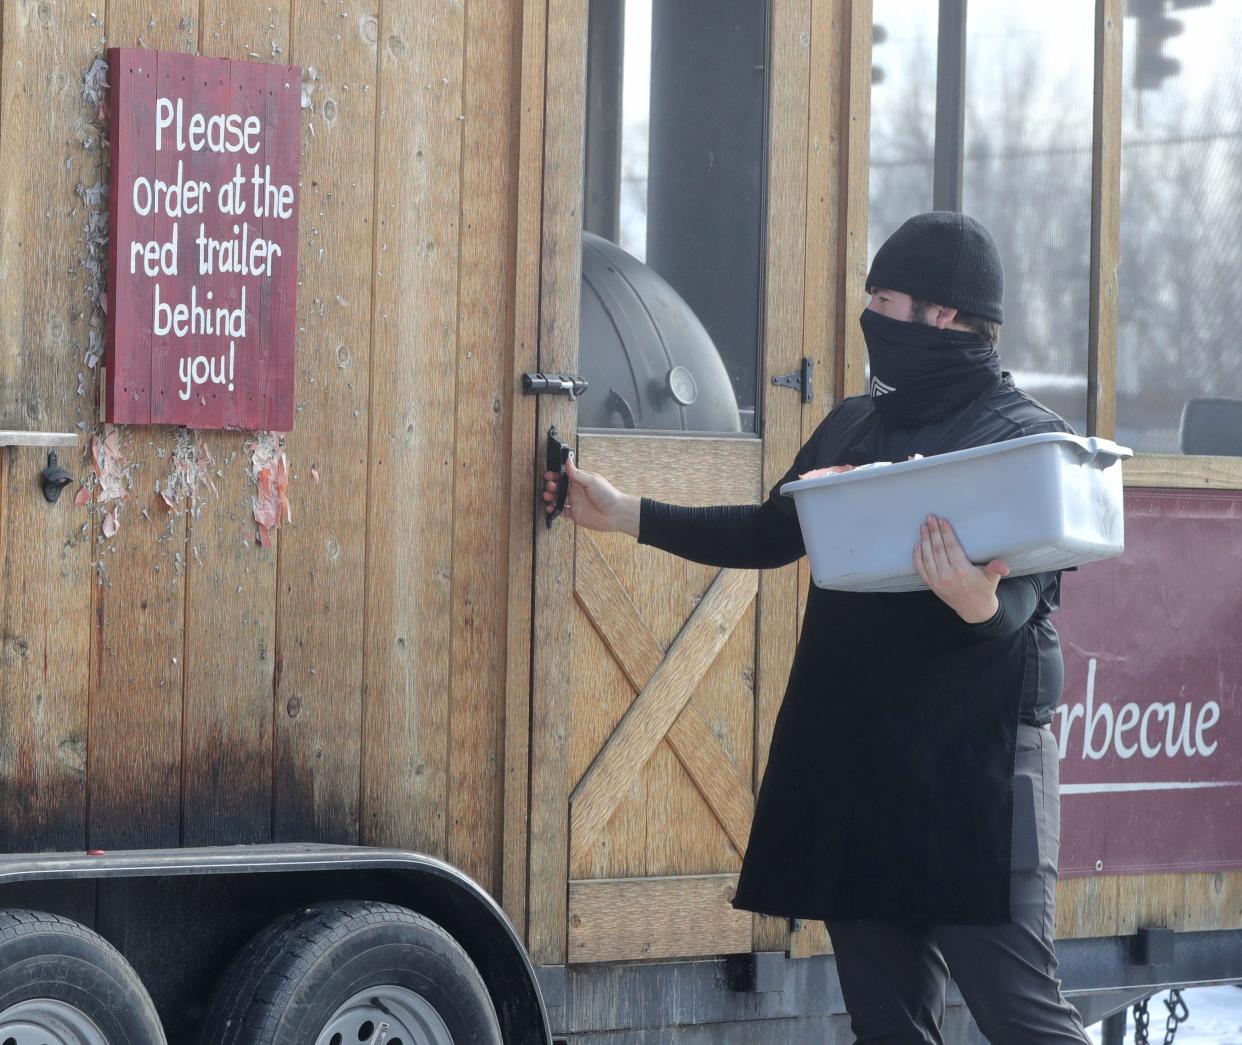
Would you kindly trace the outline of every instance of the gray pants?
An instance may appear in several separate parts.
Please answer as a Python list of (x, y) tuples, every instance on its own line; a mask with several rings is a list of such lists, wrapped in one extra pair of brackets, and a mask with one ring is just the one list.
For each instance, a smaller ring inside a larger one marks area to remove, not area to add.
[(1048, 1045), (1089, 1042), (1078, 1014), (1061, 994), (1053, 945), (1055, 889), (1059, 841), (1058, 749), (1049, 730), (1022, 724), (1018, 732), (1015, 779), (1010, 924), (999, 926), (910, 926), (869, 922), (829, 922), (827, 926), (833, 945), (843, 995), (858, 1042), (897, 1045), (943, 1042), (939, 1028), (944, 1014), (946, 986), (951, 973), (982, 1033), (995, 1045)]

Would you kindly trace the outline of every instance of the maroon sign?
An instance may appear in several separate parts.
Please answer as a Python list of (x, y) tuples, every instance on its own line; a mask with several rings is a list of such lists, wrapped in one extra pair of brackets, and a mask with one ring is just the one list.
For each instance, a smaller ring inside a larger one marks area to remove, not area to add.
[(1053, 724), (1061, 749), (1062, 819), (1060, 870), (1063, 875), (1212, 871), (1242, 868), (1242, 493), (1126, 491), (1126, 550), (1123, 557), (1064, 575), (1063, 610), (1055, 618), (1067, 661), (1064, 697)]
[(105, 410), (110, 422), (289, 431), (293, 418), (293, 364), (296, 305), (300, 142), (300, 68), (143, 50), (110, 49), (111, 164), (108, 353)]

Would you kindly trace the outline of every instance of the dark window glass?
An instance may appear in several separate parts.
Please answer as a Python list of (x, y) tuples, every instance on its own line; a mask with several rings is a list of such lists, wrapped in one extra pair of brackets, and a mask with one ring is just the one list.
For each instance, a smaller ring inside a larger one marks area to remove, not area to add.
[(1237, 320), (1242, 313), (1242, 281), (1238, 279), (1242, 233), (1242, 6), (1231, 0), (1162, 3), (1130, 0), (1124, 25), (1124, 70), (1119, 322), (1117, 372), (1118, 439), (1144, 452), (1242, 454), (1242, 345)]
[(743, 0), (596, 0), (590, 7), (582, 311), (580, 367), (591, 386), (579, 406), (579, 424), (585, 427), (627, 427), (650, 430), (755, 431), (760, 348), (762, 227), (767, 61), (767, 3)]

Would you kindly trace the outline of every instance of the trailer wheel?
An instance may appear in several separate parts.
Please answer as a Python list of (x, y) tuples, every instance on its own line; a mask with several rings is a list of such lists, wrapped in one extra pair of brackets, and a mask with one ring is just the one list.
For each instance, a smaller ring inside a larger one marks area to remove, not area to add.
[(27, 910), (0, 909), (0, 1045), (162, 1045), (166, 1041), (157, 1013), (145, 988), (134, 970), (107, 941), (81, 924), (57, 915)]
[(434, 922), (405, 908), (382, 902), (332, 902), (301, 909), (268, 926), (245, 946), (220, 981), (201, 1032), (201, 1045), (358, 1045), (378, 1040), (388, 1045), (503, 1045), (491, 998), (474, 964), (456, 941)]

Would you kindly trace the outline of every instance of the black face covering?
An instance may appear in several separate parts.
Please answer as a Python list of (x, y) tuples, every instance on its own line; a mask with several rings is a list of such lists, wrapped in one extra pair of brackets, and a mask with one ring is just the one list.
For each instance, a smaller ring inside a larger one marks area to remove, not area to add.
[(876, 410), (885, 423), (899, 427), (911, 427), (938, 422), (994, 386), (1001, 378), (1001, 364), (991, 342), (972, 332), (943, 329), (931, 325), (895, 320), (867, 308), (859, 318), (869, 353), (871, 375), (869, 391)]

